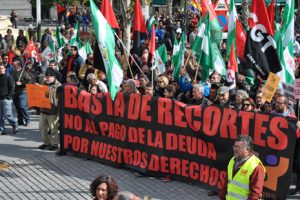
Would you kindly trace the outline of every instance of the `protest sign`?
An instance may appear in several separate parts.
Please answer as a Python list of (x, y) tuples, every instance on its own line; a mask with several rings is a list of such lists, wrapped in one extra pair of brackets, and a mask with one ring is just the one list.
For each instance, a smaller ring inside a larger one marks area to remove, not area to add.
[(262, 98), (268, 102), (271, 102), (278, 85), (280, 80), (280, 77), (275, 74), (271, 72), (270, 72), (266, 83), (264, 87), (263, 86), (263, 91), (262, 91), (263, 93)]
[(294, 88), (295, 97), (296, 99), (300, 99), (300, 79), (296, 79), (295, 81)]
[(51, 109), (51, 105), (49, 97), (49, 87), (45, 85), (27, 84), (26, 85), (27, 94), (28, 100), (28, 107), (32, 107), (47, 108)]
[(294, 89), (294, 85), (287, 83), (282, 83), (282, 87), (283, 87), (284, 94), (289, 100), (290, 101), (294, 103), (296, 103), (296, 101)]

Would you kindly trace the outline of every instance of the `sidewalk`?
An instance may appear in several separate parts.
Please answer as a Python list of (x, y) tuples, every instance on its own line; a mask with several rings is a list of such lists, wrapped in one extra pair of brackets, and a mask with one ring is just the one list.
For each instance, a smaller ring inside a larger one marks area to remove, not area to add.
[(89, 185), (96, 176), (104, 174), (111, 175), (117, 180), (120, 190), (129, 190), (142, 197), (148, 194), (152, 199), (175, 200), (194, 200), (219, 199), (216, 197), (207, 197), (207, 191), (198, 187), (184, 183), (175, 181), (169, 182), (163, 182), (158, 179), (151, 179), (144, 177), (136, 177), (132, 171), (113, 167), (81, 158), (76, 157), (70, 154), (58, 157), (53, 152), (47, 151), (42, 151), (37, 148), (41, 143), (41, 139), (38, 128), (38, 124), (39, 116), (31, 114), (32, 122), (29, 127), (19, 126), (19, 132), (15, 135), (11, 135), (12, 129), (8, 127), (7, 131), (8, 135), (0, 136), (0, 160), (5, 161), (0, 164), (0, 199), (26, 199), (30, 200), (39, 199), (91, 199), (89, 189)]

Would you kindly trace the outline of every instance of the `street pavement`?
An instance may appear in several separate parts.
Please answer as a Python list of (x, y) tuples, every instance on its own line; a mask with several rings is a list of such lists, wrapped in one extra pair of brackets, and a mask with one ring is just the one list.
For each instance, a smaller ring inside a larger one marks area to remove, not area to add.
[[(28, 127), (20, 126), (19, 131), (16, 135), (11, 134), (12, 130), (7, 124), (7, 135), (0, 135), (0, 199), (6, 200), (15, 199), (30, 200), (39, 199), (80, 199), (92, 199), (89, 190), (89, 185), (96, 176), (101, 175), (112, 175), (116, 180), (120, 189), (130, 191), (142, 197), (149, 196), (153, 200), (157, 199), (166, 200), (211, 200), (218, 199), (217, 196), (211, 197), (207, 196), (207, 191), (197, 186), (176, 181), (168, 182), (164, 182), (159, 179), (135, 176), (132, 171), (123, 169), (116, 168), (103, 164), (82, 158), (76, 157), (70, 154), (63, 156), (57, 156), (55, 152), (39, 150), (37, 147), (42, 144), (38, 126), (39, 115), (31, 115), (32, 122)], [(289, 197), (288, 199), (300, 199), (300, 196)]]

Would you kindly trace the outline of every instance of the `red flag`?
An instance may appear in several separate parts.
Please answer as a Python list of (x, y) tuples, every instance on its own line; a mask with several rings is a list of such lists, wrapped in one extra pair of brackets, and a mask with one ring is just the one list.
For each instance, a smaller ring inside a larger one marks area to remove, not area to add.
[[(234, 45), (231, 45), (229, 59), (227, 67), (226, 80), (226, 84), (229, 88), (230, 90), (234, 90), (236, 87), (236, 74), (238, 70), (237, 69), (237, 62), (234, 50)], [(236, 93), (232, 91), (229, 93), (233, 94)]]
[(63, 12), (64, 10), (65, 12), (65, 8), (61, 5), (57, 3), (54, 3), (54, 4), (56, 7), (57, 13), (59, 14)]
[(244, 59), (245, 44), (246, 40), (246, 34), (241, 24), (237, 18), (236, 23), (236, 51), (237, 55), (239, 58), (243, 58)]
[(27, 54), (25, 54), (27, 58), (34, 58), (38, 61), (40, 61), (40, 59), (37, 47), (35, 45), (32, 38), (31, 38), (25, 49), (26, 53)]
[(204, 18), (205, 17), (207, 12), (209, 12), (210, 20), (211, 21), (216, 18), (217, 18), (217, 16), (214, 8), (213, 5), (206, 0), (201, 0), (202, 16), (203, 20)]
[(145, 22), (143, 17), (142, 12), (140, 5), (140, 0), (135, 0), (134, 16), (133, 25), (133, 40), (134, 38), (133, 44), (133, 48), (135, 53), (139, 52), (141, 44), (141, 40), (146, 40), (147, 38), (147, 30)]
[[(266, 31), (269, 35), (274, 36), (274, 32), (272, 28), (271, 29), (271, 25), (267, 11), (264, 1), (265, 0), (253, 0), (251, 5), (250, 12), (251, 14), (248, 20), (248, 22), (250, 29), (259, 24), (263, 25), (265, 27)], [(254, 18), (252, 17), (254, 14), (255, 16)], [(255, 18), (255, 21), (254, 19)]]
[(74, 13), (77, 13), (77, 4), (78, 3), (74, 2)]
[(268, 14), (271, 26), (271, 27), (274, 33), (275, 26), (274, 22), (275, 14), (275, 10), (274, 12), (275, 8), (275, 5), (274, 0), (272, 0), (267, 9)]
[(149, 52), (152, 56), (152, 61), (155, 57), (155, 48), (156, 50), (155, 43), (156, 43), (155, 40), (155, 28), (156, 27), (152, 26), (152, 32), (150, 41), (150, 45)]
[(101, 4), (101, 12), (108, 22), (112, 28), (116, 29), (119, 28), (118, 22), (117, 20), (111, 4), (110, 1), (111, 0), (103, 0)]

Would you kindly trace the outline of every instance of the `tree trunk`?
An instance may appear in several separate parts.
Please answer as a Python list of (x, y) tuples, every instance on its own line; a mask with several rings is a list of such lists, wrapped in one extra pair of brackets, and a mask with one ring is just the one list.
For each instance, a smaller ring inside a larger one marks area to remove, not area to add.
[(127, 50), (130, 51), (131, 35), (131, 20), (132, 22), (131, 15), (130, 5), (131, 1), (129, 0), (121, 0), (122, 13), (123, 25), (124, 29), (123, 36), (123, 40)]
[(248, 17), (249, 11), (248, 0), (242, 0), (241, 8), (242, 6), (242, 8), (240, 20), (242, 24), (244, 29), (246, 30), (248, 26)]
[(172, 4), (173, 0), (169, 0), (167, 1), (168, 15), (171, 20), (172, 16), (172, 11), (173, 5)]

